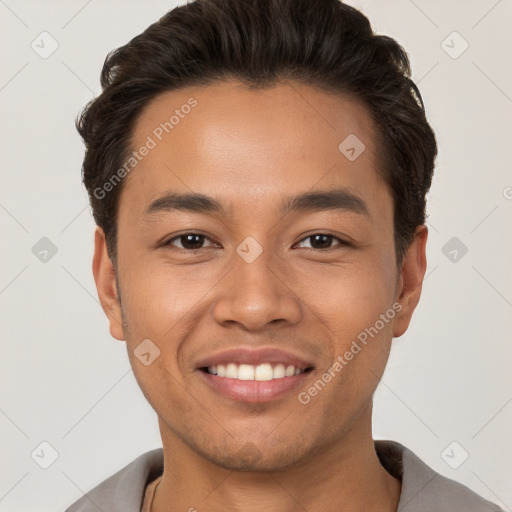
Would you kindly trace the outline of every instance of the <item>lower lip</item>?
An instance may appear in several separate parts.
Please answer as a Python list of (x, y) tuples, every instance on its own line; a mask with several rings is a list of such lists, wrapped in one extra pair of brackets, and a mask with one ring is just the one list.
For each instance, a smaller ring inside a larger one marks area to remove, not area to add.
[(247, 380), (242, 380), (231, 378), (221, 377), (199, 370), (199, 372), (209, 386), (226, 397), (233, 400), (250, 403), (260, 403), (278, 399), (291, 392), (302, 385), (304, 380), (313, 370), (293, 376), (265, 381)]

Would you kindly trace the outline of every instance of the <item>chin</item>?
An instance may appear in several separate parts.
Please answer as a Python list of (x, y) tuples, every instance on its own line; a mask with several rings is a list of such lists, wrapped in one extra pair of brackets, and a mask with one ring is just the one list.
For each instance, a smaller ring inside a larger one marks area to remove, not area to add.
[(299, 452), (291, 447), (282, 445), (276, 449), (269, 443), (263, 443), (264, 450), (262, 450), (252, 442), (247, 442), (239, 449), (224, 450), (223, 453), (203, 453), (204, 457), (214, 464), (230, 471), (253, 472), (275, 472), (285, 470), (299, 462), (305, 455), (303, 449)]

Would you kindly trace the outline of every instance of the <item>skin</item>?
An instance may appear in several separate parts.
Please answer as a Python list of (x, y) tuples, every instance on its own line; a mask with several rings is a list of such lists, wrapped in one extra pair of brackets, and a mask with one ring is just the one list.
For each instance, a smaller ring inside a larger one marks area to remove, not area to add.
[[(373, 123), (365, 107), (355, 100), (291, 81), (264, 90), (250, 91), (234, 80), (167, 92), (154, 99), (139, 116), (134, 133), (134, 148), (140, 147), (155, 128), (193, 95), (199, 104), (151, 151), (125, 179), (119, 202), (117, 280), (101, 228), (96, 229), (93, 271), (101, 304), (109, 320), (112, 337), (125, 342), (136, 379), (158, 417), (164, 452), (164, 473), (155, 493), (152, 512), (196, 510), (221, 511), (396, 511), (402, 484), (380, 465), (372, 439), (372, 398), (387, 363), (393, 338), (405, 333), (419, 299), (426, 266), (427, 227), (419, 226), (399, 270), (396, 265), (393, 238), (393, 203), (390, 191), (376, 169), (379, 163)], [(299, 391), (305, 391), (348, 350), (353, 340), (398, 301), (402, 310), (306, 405), (299, 402), (295, 391), (278, 400), (260, 404), (237, 403), (214, 392), (199, 378), (194, 365), (199, 359), (233, 346), (278, 347), (305, 355), (315, 366)], [(344, 187), (365, 201), (369, 216), (345, 210), (279, 213), (282, 198), (314, 190), (327, 190)], [(225, 206), (226, 215), (170, 211), (144, 218), (146, 206), (169, 190), (181, 193), (201, 193), (215, 198)], [(350, 134), (355, 134), (367, 147), (355, 161), (349, 161), (337, 147)], [(249, 264), (234, 251), (248, 235), (256, 239), (264, 252)], [(147, 367), (133, 353), (144, 339), (151, 339), (161, 354)], [(206, 237), (195, 246), (204, 248), (193, 253), (185, 241), (175, 236), (196, 232)], [(348, 246), (333, 238), (323, 242), (309, 237), (325, 233), (352, 243)]]

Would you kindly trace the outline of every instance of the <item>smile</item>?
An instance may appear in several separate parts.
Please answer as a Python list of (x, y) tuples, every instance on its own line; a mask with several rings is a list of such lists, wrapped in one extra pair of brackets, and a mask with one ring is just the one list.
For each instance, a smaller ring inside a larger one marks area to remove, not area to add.
[(246, 381), (250, 380), (263, 381), (267, 381), (289, 377), (305, 372), (308, 369), (303, 369), (290, 365), (278, 364), (274, 365), (267, 363), (256, 365), (229, 363), (226, 365), (219, 365), (206, 368), (208, 373), (219, 377), (236, 379)]

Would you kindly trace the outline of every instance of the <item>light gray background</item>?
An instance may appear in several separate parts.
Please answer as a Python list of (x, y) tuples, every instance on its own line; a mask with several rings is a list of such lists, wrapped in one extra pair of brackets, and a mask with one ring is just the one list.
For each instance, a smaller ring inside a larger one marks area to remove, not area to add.
[[(131, 371), (124, 343), (112, 339), (97, 299), (91, 268), (94, 226), (79, 173), (84, 149), (72, 123), (80, 108), (99, 91), (99, 76), (106, 52), (127, 42), (179, 2), (163, 1), (46, 1), (0, 0), (0, 36), (2, 46), (0, 88), (1, 157), (0, 220), (2, 243), (0, 274), (1, 342), (0, 373), (0, 511), (60, 511), (143, 452), (161, 445), (156, 415), (144, 399)], [(511, 1), (372, 0), (347, 2), (367, 13), (377, 31), (395, 37), (410, 54), (415, 78), (426, 102), (428, 117), (438, 137), (440, 154), (429, 202), (428, 268), (421, 301), (407, 334), (393, 342), (391, 359), (375, 396), (374, 437), (397, 440), (414, 451), (435, 470), (464, 484), (511, 512), (512, 508), (512, 354), (510, 330), (512, 307), (512, 172), (512, 140)], [(31, 250), (42, 237), (48, 237), (59, 251), (44, 263)], [(31, 48), (32, 41), (49, 50), (51, 41), (40, 42), (44, 30), (59, 43), (58, 49), (45, 60)], [(469, 249), (454, 262), (442, 250), (453, 236)], [(38, 464), (51, 461), (51, 449), (41, 443), (48, 442), (59, 456), (47, 470)], [(457, 31), (470, 47), (455, 59), (465, 42), (451, 32)], [(451, 467), (462, 461), (465, 449), (470, 455), (456, 470)]]

